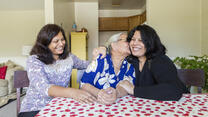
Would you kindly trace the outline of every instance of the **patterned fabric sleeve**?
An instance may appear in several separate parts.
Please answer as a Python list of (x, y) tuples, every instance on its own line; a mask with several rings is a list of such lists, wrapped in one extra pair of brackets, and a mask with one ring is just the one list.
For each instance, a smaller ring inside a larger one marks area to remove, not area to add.
[(82, 77), (81, 82), (81, 88), (83, 84), (88, 83), (92, 85), (94, 85), (94, 80), (97, 80), (95, 79), (98, 74), (99, 77), (98, 67), (99, 69), (98, 63), (101, 59), (99, 58), (102, 56), (99, 56), (96, 60), (92, 61), (88, 67), (87, 68)]
[(73, 68), (80, 70), (84, 69), (88, 68), (87, 67), (90, 63), (90, 61), (82, 60), (78, 58), (78, 57), (73, 54), (71, 54), (72, 60), (73, 58), (73, 64), (74, 62)]
[(34, 90), (31, 92), (35, 93), (38, 92), (40, 95), (41, 96), (45, 97), (46, 95), (48, 98), (48, 90), (52, 85), (53, 84), (49, 84), (49, 82), (47, 78), (47, 76), (44, 71), (44, 66), (45, 64), (43, 63), (34, 56), (30, 56), (27, 61), (27, 72), (30, 83), (30, 87), (32, 87), (28, 90)]
[(123, 80), (127, 80), (133, 84), (135, 84), (135, 73), (133, 65), (132, 65), (128, 63), (128, 66), (127, 71), (125, 75)]

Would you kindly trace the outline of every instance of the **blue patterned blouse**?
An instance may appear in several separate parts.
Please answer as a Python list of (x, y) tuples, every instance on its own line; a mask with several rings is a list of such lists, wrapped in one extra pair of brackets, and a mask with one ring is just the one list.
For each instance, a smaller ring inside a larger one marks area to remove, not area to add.
[(107, 89), (105, 88), (111, 87), (116, 88), (116, 86), (119, 82), (119, 81), (123, 80), (127, 80), (134, 84), (135, 80), (135, 76), (134, 67), (124, 59), (120, 68), (120, 70), (117, 75), (115, 74), (113, 65), (111, 57), (108, 53), (105, 58), (101, 59), (101, 54), (97, 59), (97, 60), (92, 62), (88, 67), (83, 75), (82, 79), (81, 80), (81, 87), (84, 83), (88, 83), (94, 86), (99, 89)]
[(33, 55), (28, 58), (27, 63), (27, 72), (30, 83), (25, 96), (22, 102), (20, 112), (36, 111), (40, 110), (47, 104), (51, 101), (53, 97), (48, 96), (48, 89), (53, 85), (61, 86), (64, 87), (68, 87), (72, 70), (73, 68), (78, 69), (86, 69), (89, 64), (89, 61), (85, 61), (81, 60), (73, 54), (69, 54), (69, 55), (66, 59), (62, 60), (58, 60), (56, 61), (52, 64), (47, 65), (42, 62), (38, 59), (36, 55)]

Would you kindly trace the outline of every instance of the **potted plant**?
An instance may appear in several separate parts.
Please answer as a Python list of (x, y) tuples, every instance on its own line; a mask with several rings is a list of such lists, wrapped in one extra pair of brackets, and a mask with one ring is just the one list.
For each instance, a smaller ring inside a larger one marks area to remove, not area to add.
[(201, 56), (197, 56), (181, 57), (177, 57), (172, 61), (181, 68), (184, 69), (202, 69), (204, 71), (205, 75), (205, 86), (203, 87), (203, 91), (204, 89), (207, 93), (208, 91), (208, 55), (205, 55)]

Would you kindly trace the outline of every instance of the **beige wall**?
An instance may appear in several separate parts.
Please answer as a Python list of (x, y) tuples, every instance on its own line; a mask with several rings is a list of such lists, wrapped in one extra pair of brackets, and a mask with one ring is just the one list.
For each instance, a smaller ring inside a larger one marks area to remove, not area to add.
[(168, 52), (167, 52), (170, 57), (182, 56), (195, 55), (200, 55), (201, 53), (200, 31), (200, 0), (147, 0), (147, 23), (153, 27), (158, 33), (162, 41), (165, 45), (167, 48)]
[(54, 23), (59, 25), (62, 26), (65, 31), (65, 36), (66, 34), (67, 39), (69, 39), (69, 36), (72, 29), (73, 22), (75, 21), (75, 17), (74, 2), (71, 0), (54, 0)]
[(68, 36), (70, 31), (71, 33), (73, 23), (75, 20), (74, 2), (71, 1), (73, 0), (55, 0), (54, 3), (54, 23), (59, 25), (63, 27), (67, 34)]
[(1, 39), (0, 48), (0, 57), (13, 56), (22, 56), (22, 46), (25, 45), (32, 45), (34, 42), (36, 38), (36, 36), (40, 29), (44, 24), (44, 11), (42, 10), (14, 10), (16, 11), (8, 10), (3, 10), (1, 11), (0, 12), (0, 41)]
[(208, 0), (201, 0), (202, 14), (202, 54), (204, 54), (208, 55), (208, 45), (207, 47), (208, 43), (208, 21), (207, 23), (208, 19)]
[(77, 25), (79, 31), (82, 27), (83, 27), (87, 28), (89, 36), (88, 41), (88, 59), (91, 60), (92, 58), (92, 52), (93, 48), (98, 47), (98, 2), (95, 0), (96, 1), (89, 2), (85, 2), (83, 1), (79, 2), (75, 2), (75, 21)]

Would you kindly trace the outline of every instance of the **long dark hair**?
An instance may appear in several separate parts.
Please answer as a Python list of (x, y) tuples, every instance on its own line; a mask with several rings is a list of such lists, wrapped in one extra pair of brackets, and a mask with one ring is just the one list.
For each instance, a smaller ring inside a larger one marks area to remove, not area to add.
[(166, 49), (164, 45), (162, 44), (158, 35), (155, 30), (151, 27), (147, 25), (143, 24), (145, 25), (139, 25), (131, 30), (128, 35), (127, 40), (129, 42), (130, 42), (135, 32), (136, 31), (140, 31), (142, 41), (144, 44), (146, 48), (146, 50), (145, 57), (146, 55), (147, 59), (149, 59), (153, 58), (159, 55), (166, 54)]
[(53, 55), (51, 51), (48, 47), (54, 37), (58, 35), (59, 32), (61, 32), (63, 36), (65, 41), (65, 45), (63, 53), (59, 55), (59, 59), (63, 59), (67, 58), (67, 57), (69, 53), (68, 46), (64, 30), (59, 26), (55, 24), (48, 24), (41, 28), (41, 29), (37, 36), (37, 38), (35, 44), (32, 49), (30, 53), (30, 55), (37, 55), (39, 60), (46, 64), (51, 64), (56, 60), (53, 57)]

